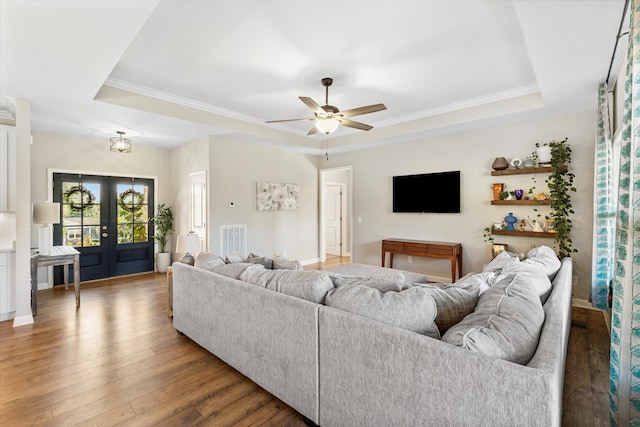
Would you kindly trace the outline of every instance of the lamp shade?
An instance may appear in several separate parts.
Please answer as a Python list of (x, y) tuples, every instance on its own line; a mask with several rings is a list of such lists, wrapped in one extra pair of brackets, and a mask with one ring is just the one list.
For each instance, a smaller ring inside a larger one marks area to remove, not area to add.
[(60, 203), (45, 202), (40, 203), (33, 203), (33, 224), (58, 224), (60, 221)]
[(186, 235), (179, 235), (177, 242), (177, 253), (189, 253), (193, 254), (200, 251), (200, 239), (198, 235), (194, 233), (190, 233)]

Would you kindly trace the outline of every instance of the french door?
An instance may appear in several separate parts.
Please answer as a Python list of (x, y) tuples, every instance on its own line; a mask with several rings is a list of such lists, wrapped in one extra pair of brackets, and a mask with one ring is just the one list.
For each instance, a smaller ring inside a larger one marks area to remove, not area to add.
[[(53, 200), (61, 205), (61, 222), (54, 226), (53, 234), (54, 244), (72, 246), (80, 252), (80, 275), (81, 281), (91, 280), (154, 270), (154, 257), (153, 224), (148, 221), (153, 216), (154, 198), (154, 182), (150, 179), (55, 173), (54, 178)], [(62, 283), (61, 269), (54, 274), (54, 283)]]

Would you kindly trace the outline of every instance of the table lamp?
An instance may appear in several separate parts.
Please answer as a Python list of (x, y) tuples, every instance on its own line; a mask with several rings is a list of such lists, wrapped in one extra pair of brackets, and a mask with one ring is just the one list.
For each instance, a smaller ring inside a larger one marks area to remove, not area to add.
[(197, 254), (200, 250), (200, 239), (198, 235), (192, 232), (188, 233), (190, 234), (184, 235), (179, 235), (177, 242), (177, 249), (176, 249), (178, 253), (185, 253), (184, 257), (183, 257), (180, 262), (191, 265), (194, 265), (195, 259), (193, 254)]
[(50, 255), (52, 247), (52, 224), (58, 224), (60, 221), (60, 204), (51, 202), (33, 203), (33, 224), (41, 224), (39, 231), (39, 253), (42, 255)]

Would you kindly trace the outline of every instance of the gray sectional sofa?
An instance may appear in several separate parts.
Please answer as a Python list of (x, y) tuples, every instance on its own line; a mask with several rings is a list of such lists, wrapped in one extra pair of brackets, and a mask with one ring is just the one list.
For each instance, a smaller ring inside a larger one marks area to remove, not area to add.
[[(472, 334), (466, 325), (491, 300), (488, 290), (480, 295), (474, 312), (444, 333), (441, 340), (388, 323), (326, 305), (345, 287), (333, 288), (331, 275), (321, 272), (267, 272), (253, 267), (227, 266), (217, 269), (225, 275), (180, 263), (173, 263), (174, 327), (293, 408), (313, 423), (324, 426), (515, 426), (557, 426), (561, 425), (563, 384), (567, 341), (570, 327), (572, 269), (571, 259), (565, 258), (558, 272), (548, 272), (553, 284), (541, 299), (542, 320), (531, 355), (524, 364), (509, 361), (507, 357), (483, 354), (480, 345), (487, 328), (476, 328)], [(498, 305), (507, 306), (508, 295), (528, 273), (519, 267), (510, 272), (504, 258), (479, 275), (468, 275), (458, 282), (481, 281), (490, 276), (497, 280), (493, 293), (502, 285), (508, 292), (499, 297)], [(387, 297), (417, 291), (413, 288), (427, 285), (406, 283)], [(383, 293), (378, 293), (377, 304), (388, 300)], [(312, 290), (303, 292), (297, 286), (303, 284)], [(495, 322), (496, 316), (492, 315), (481, 321)], [(498, 329), (511, 327), (498, 323)]]

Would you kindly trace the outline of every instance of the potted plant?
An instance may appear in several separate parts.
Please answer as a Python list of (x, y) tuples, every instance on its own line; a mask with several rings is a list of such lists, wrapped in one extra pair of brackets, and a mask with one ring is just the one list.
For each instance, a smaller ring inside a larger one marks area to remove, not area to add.
[(174, 231), (174, 227), (173, 223), (174, 219), (172, 209), (164, 204), (159, 204), (156, 211), (156, 215), (150, 218), (150, 222), (153, 222), (155, 227), (155, 233), (153, 237), (158, 243), (159, 247), (159, 251), (156, 255), (156, 271), (159, 273), (165, 273), (168, 267), (171, 263), (171, 253), (166, 251), (169, 235)]
[(570, 215), (575, 213), (572, 208), (570, 192), (577, 192), (573, 185), (574, 174), (568, 170), (571, 160), (571, 148), (567, 142), (568, 137), (561, 141), (551, 141), (548, 145), (551, 149), (551, 163), (552, 171), (546, 181), (550, 191), (550, 206), (552, 211), (552, 215), (544, 217), (548, 222), (552, 217), (555, 231), (555, 241), (558, 251), (559, 258), (570, 256), (578, 251), (573, 247), (570, 235), (572, 227), (572, 223)]

